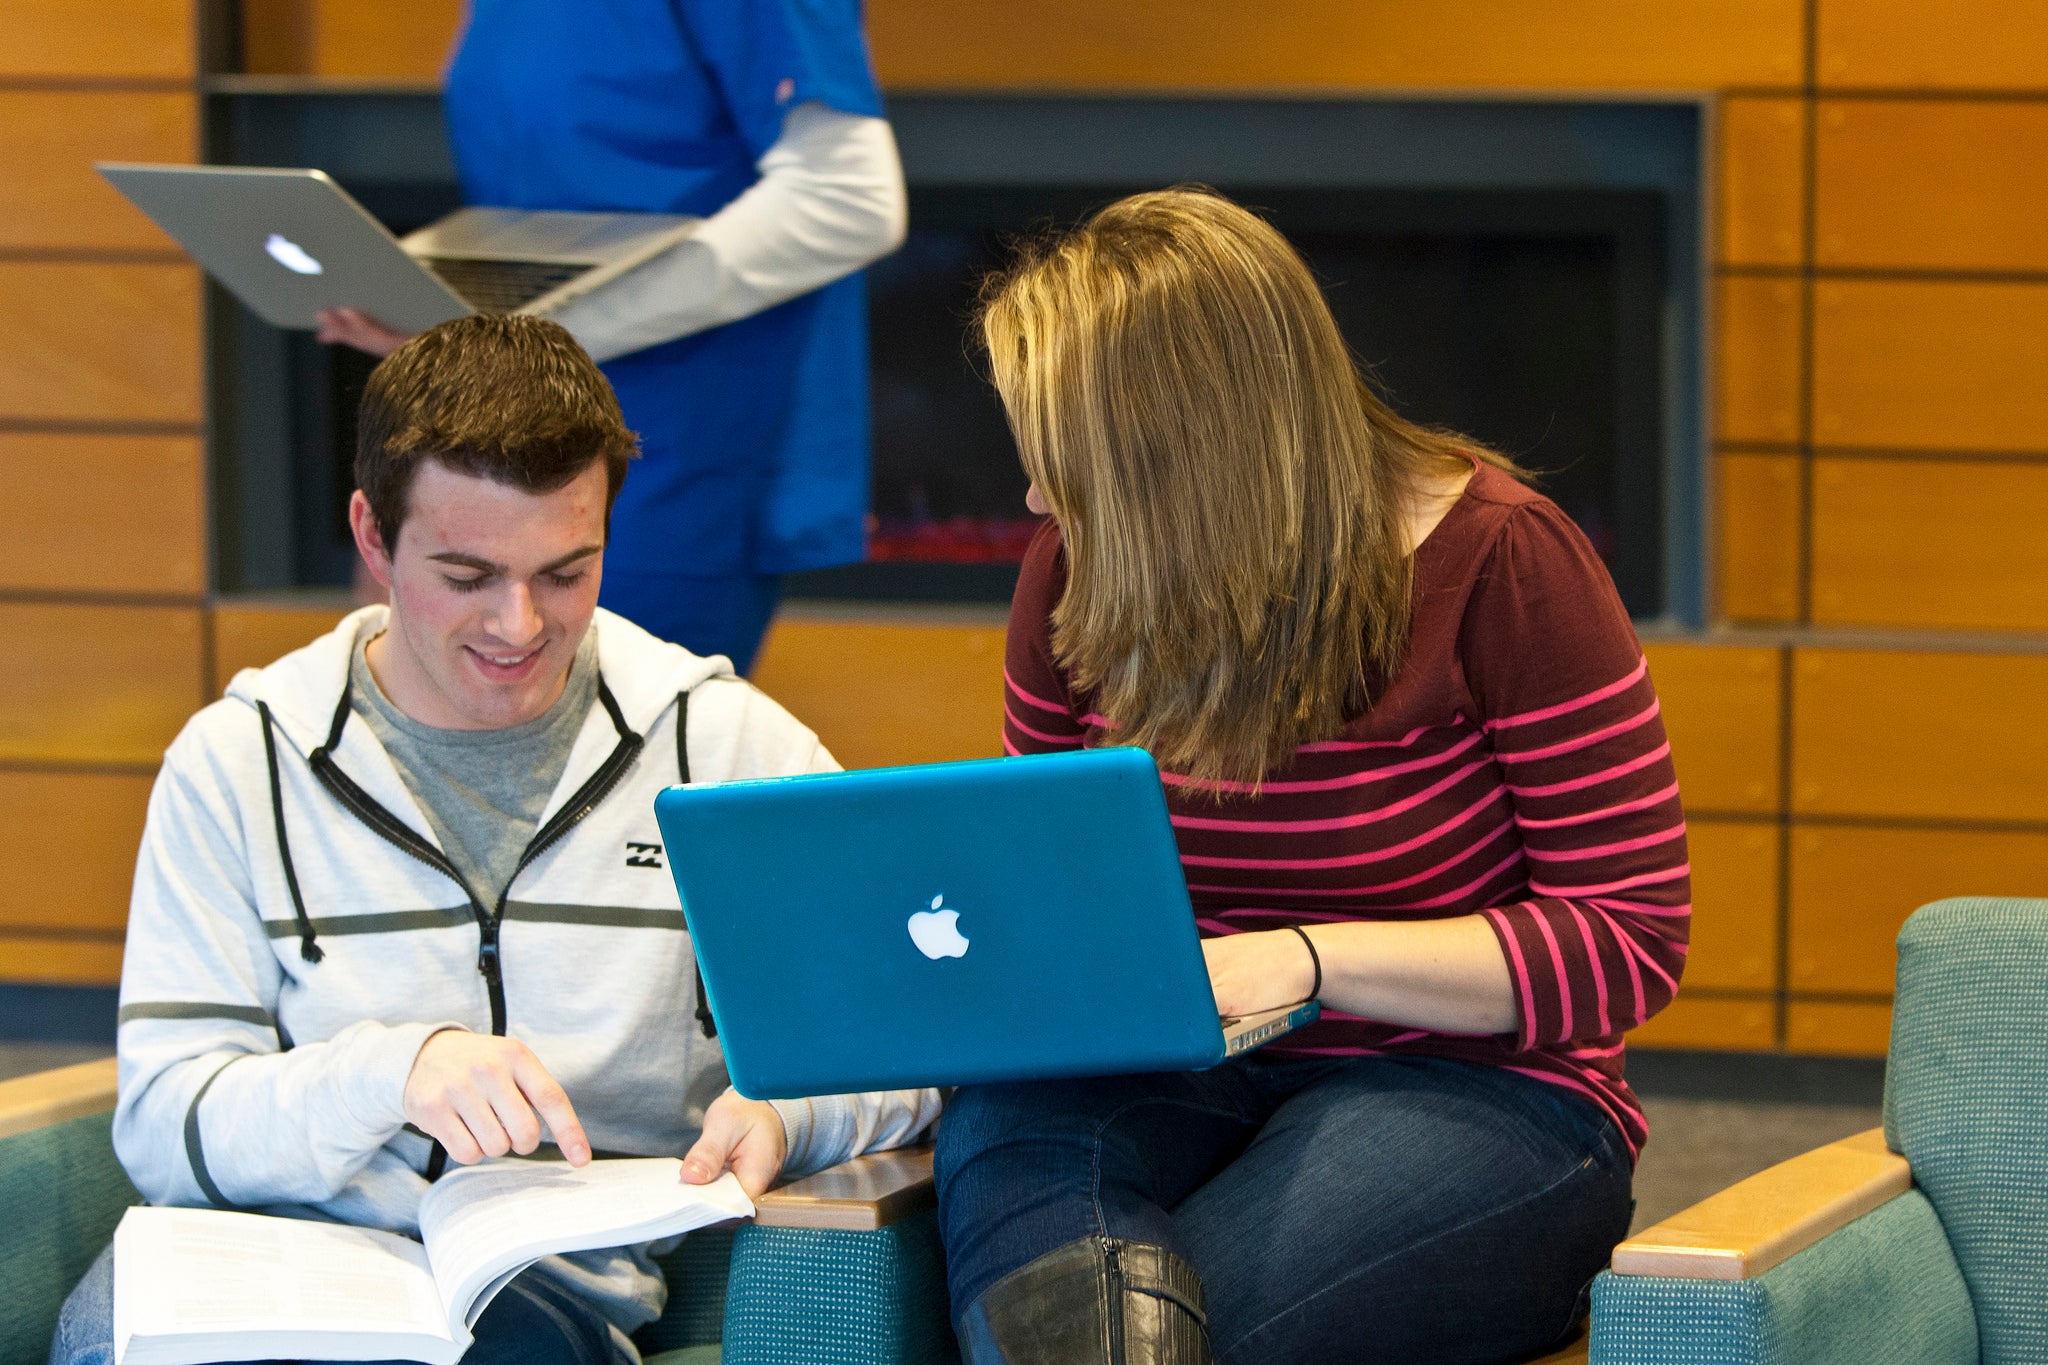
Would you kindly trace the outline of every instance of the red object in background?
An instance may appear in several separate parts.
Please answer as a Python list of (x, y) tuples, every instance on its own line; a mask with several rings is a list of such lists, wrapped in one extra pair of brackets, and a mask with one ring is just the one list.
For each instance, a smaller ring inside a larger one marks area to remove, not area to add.
[(920, 521), (870, 520), (867, 541), (867, 560), (947, 563), (1020, 562), (1042, 518), (980, 518), (963, 516)]

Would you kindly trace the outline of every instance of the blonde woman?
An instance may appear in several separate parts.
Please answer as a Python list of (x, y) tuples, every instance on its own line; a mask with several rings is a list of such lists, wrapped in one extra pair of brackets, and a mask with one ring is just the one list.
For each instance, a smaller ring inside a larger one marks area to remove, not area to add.
[(1587, 1285), (1627, 1227), (1643, 1113), (1623, 1078), (1622, 1035), (1672, 998), (1687, 948), (1689, 878), (1677, 785), (1640, 648), (1607, 573), (1578, 529), (1495, 453), (1397, 417), (1363, 383), (1308, 270), (1282, 237), (1257, 217), (1207, 192), (1167, 191), (1120, 201), (990, 282), (979, 324), (1039, 510), (1052, 514), (1025, 561), (1009, 624), (1006, 738), (1012, 752), (1140, 744), (1160, 761), (1220, 1011), (1234, 1016), (1315, 996), (1323, 1021), (1244, 1059), (1201, 1073), (969, 1087), (956, 1094), (938, 1139), (940, 1209), (958, 1329), (971, 1362), (1505, 1362), (1552, 1344), (1577, 1325)]

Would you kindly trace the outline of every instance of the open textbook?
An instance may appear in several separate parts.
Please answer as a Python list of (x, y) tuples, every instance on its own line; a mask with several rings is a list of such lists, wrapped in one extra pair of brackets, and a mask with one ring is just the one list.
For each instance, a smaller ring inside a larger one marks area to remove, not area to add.
[(182, 1365), (241, 1360), (408, 1360), (453, 1365), (471, 1344), (470, 1328), (500, 1288), (535, 1261), (550, 1254), (649, 1242), (753, 1214), (753, 1206), (731, 1173), (701, 1187), (682, 1183), (678, 1159), (598, 1159), (579, 1169), (559, 1162), (502, 1160), (448, 1172), (425, 1195), (420, 1212), (422, 1241), (347, 1225), (213, 1210), (141, 1207), (128, 1209), (115, 1235), (114, 1335), (116, 1365)]

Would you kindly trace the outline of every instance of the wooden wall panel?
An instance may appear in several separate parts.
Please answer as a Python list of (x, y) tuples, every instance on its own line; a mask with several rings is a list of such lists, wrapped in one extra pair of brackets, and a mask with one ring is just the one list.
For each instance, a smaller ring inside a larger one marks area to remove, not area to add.
[(1964, 100), (1839, 100), (1823, 102), (1817, 130), (1817, 260), (1821, 265), (2019, 271), (2048, 269), (2048, 155), (2048, 103)]
[(1692, 872), (1693, 906), (1690, 946), (1682, 988), (1771, 990), (1777, 986), (1780, 829), (1774, 824), (1692, 820), (1688, 826), (1688, 846)]
[(214, 614), (215, 645), (214, 650), (215, 676), (214, 691), (219, 692), (243, 668), (261, 668), (333, 629), (339, 620), (353, 608), (337, 602), (311, 606), (258, 603), (221, 602)]
[(153, 779), (145, 776), (44, 772), (0, 772), (0, 867), (7, 869), (4, 890), (0, 890), (0, 932), (46, 929), (121, 931), (125, 927), (134, 865)]
[(1793, 808), (1797, 813), (1997, 821), (2048, 821), (2048, 728), (2033, 721), (2048, 712), (2048, 656), (1915, 653), (1868, 650), (1799, 649), (1795, 660)]
[(110, 77), (175, 78), (192, 76), (196, 60), (195, 0), (20, 0), (7, 6), (5, 16), (6, 41), (0, 44), (0, 77)]
[(369, 3), (364, 0), (242, 0), (244, 62), (250, 72), (272, 74), (303, 74), (364, 79), (434, 80), (441, 76), (463, 17), (463, 0), (414, 0), (407, 4)]
[(201, 704), (201, 614), (199, 609), (15, 603), (0, 603), (0, 638), (9, 642), (0, 666), (0, 761), (154, 765), (186, 719)]
[(0, 143), (0, 248), (84, 248), (177, 250), (175, 244), (93, 170), (94, 160), (189, 162), (197, 156), (197, 97), (162, 92), (0, 90), (0, 125), (8, 134)]
[(1796, 991), (1886, 994), (1893, 989), (1896, 965), (1895, 937), (1908, 916), (1920, 906), (1946, 897), (1972, 895), (2048, 897), (2048, 833), (2032, 833), (1856, 827), (1803, 827), (1792, 835), (1790, 986)]
[(80, 938), (0, 933), (0, 981), (29, 984), (102, 987), (119, 984), (123, 944), (116, 938)]
[(1719, 104), (1718, 246), (1718, 258), (1722, 263), (1749, 265), (1799, 265), (1802, 245), (1805, 146), (1803, 102), (1794, 98), (1726, 98)]
[(1687, 995), (1682, 985), (1680, 994), (1669, 1006), (1626, 1037), (1631, 1047), (1726, 1051), (1769, 1051), (1775, 1047), (1775, 1003), (1769, 996), (1733, 997)]
[(113, 264), (0, 260), (0, 418), (39, 420), (127, 420), (196, 424), (202, 417), (201, 280), (197, 268), (176, 264)]
[(206, 585), (204, 454), (198, 437), (124, 436), (0, 432), (0, 524), (10, 528), (10, 553), (0, 557), (0, 590), (64, 590), (201, 595)]
[(2048, 385), (2039, 381), (2048, 370), (2048, 284), (1978, 281), (1827, 280), (1816, 286), (1815, 349), (1815, 440), (1822, 445), (1998, 450), (2048, 450)]
[(886, 85), (907, 88), (1279, 88), (1381, 86), (1634, 87), (1701, 89), (1737, 85), (1793, 85), (1801, 72), (1801, 12), (1798, 0), (1703, 0), (1679, 6), (1652, 0), (1554, 0), (1534, 6), (1512, 0), (1383, 0), (1364, 6), (1349, 0), (1267, 0), (1263, 4), (1190, 6), (1171, 0), (1050, 0), (1034, 6), (989, 5), (976, 0), (875, 0), (868, 8), (868, 27), (877, 70)]
[(1813, 552), (1813, 618), (1817, 623), (2004, 630), (2048, 631), (2048, 465), (1986, 462), (1822, 459), (1815, 464)]
[(1790, 623), (1799, 615), (1800, 542), (1800, 465), (1797, 456), (1723, 452), (1714, 456), (1718, 494), (1717, 531), (1718, 614), (1731, 621), (1754, 623)]
[(1889, 1047), (1892, 1011), (1889, 1005), (1873, 1003), (1805, 1001), (1794, 1000), (1788, 1007), (1785, 1051), (1796, 1054), (1875, 1057), (1885, 1056)]
[(1818, 0), (1818, 72), (1824, 87), (1930, 87), (1950, 89), (2048, 89), (2048, 9), (2035, 0), (1948, 0), (1934, 8), (1918, 0)]
[(1722, 441), (1790, 444), (1800, 438), (1801, 329), (1799, 280), (1780, 277), (1723, 276), (1716, 291), (1716, 436)]
[(1645, 646), (1653, 678), (1687, 810), (1768, 814), (1776, 811), (1780, 781), (1780, 712), (1781, 672), (1777, 648), (1741, 647), (1658, 641)]
[(856, 768), (993, 756), (1001, 753), (1003, 627), (992, 625), (944, 625), (804, 618), (786, 614), (773, 625), (752, 676), (762, 688), (817, 733), (844, 766)]

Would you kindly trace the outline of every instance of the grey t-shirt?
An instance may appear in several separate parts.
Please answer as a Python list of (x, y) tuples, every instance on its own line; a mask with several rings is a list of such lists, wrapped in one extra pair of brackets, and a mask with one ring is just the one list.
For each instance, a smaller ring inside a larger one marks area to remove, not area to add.
[(351, 664), (351, 708), (375, 733), (423, 810), (449, 860), (488, 910), (506, 889), (552, 795), (598, 692), (595, 629), (587, 632), (572, 663), (563, 695), (544, 715), (522, 725), (500, 730), (444, 729), (425, 725), (402, 713), (385, 695), (366, 662), (367, 639), (357, 641)]

